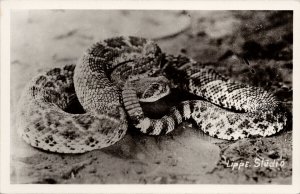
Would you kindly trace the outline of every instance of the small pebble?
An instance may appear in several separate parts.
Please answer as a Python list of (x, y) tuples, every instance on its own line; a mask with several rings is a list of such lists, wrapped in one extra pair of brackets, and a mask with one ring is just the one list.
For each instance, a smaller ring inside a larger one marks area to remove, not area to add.
[(146, 158), (145, 154), (140, 152), (141, 153), (137, 153), (136, 157), (140, 160), (144, 160)]
[(97, 169), (96, 171), (96, 168), (93, 168), (88, 171), (90, 173), (96, 173)]

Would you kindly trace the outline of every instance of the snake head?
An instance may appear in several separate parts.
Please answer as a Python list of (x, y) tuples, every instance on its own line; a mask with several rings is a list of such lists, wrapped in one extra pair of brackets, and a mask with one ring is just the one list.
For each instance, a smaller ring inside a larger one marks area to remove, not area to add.
[(142, 102), (153, 102), (158, 100), (166, 96), (170, 93), (170, 87), (168, 85), (163, 82), (152, 82), (154, 83), (150, 83), (148, 87), (146, 89), (142, 94), (139, 100)]
[(163, 76), (159, 76), (157, 77), (145, 77), (136, 79), (131, 81), (133, 84), (140, 102), (154, 102), (170, 94), (170, 83), (168, 79)]

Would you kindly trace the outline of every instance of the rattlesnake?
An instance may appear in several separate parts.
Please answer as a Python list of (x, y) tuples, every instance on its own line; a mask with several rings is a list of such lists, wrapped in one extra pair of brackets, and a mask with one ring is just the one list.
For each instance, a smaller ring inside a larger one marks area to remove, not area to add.
[[(167, 55), (161, 52), (160, 48), (152, 41), (143, 38), (131, 37), (116, 37), (102, 41), (91, 46), (84, 54), (76, 65), (66, 65), (60, 68), (53, 68), (33, 78), (24, 89), (20, 99), (18, 114), (18, 131), (25, 141), (35, 147), (53, 152), (66, 153), (80, 153), (109, 146), (120, 140), (126, 133), (128, 126), (128, 120), (143, 133), (154, 135), (170, 133), (185, 119), (193, 119), (200, 129), (212, 136), (219, 138), (233, 140), (253, 136), (268, 136), (276, 133), (283, 129), (287, 122), (287, 117), (280, 104), (272, 94), (258, 88), (231, 81), (212, 70), (186, 57)], [(169, 93), (169, 86), (184, 90), (208, 100), (190, 100), (181, 102), (175, 107), (171, 108), (169, 113), (160, 119), (152, 119), (145, 116), (137, 98), (153, 101), (163, 97)], [(80, 114), (69, 113), (65, 111), (67, 107), (76, 96), (86, 112)]]

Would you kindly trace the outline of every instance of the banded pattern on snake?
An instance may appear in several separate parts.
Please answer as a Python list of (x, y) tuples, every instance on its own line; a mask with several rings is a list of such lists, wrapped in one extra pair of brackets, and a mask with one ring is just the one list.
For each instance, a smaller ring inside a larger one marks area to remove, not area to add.
[[(287, 122), (287, 117), (280, 104), (272, 94), (258, 88), (232, 81), (186, 57), (165, 55), (154, 42), (143, 38), (133, 37), (116, 37), (102, 41), (91, 46), (75, 65), (67, 65), (61, 68), (54, 68), (35, 77), (25, 88), (20, 100), (18, 115), (19, 133), (27, 143), (35, 147), (54, 152), (65, 153), (80, 153), (109, 146), (120, 140), (126, 133), (128, 126), (128, 121), (133, 123), (141, 132), (153, 135), (167, 134), (174, 130), (183, 120), (190, 119), (194, 120), (200, 129), (212, 136), (219, 138), (231, 140), (253, 136), (268, 136), (283, 130)], [(201, 97), (207, 101), (195, 100), (184, 101), (171, 108), (169, 113), (160, 119), (152, 119), (145, 116), (139, 101), (155, 101), (169, 94), (170, 87), (175, 87)], [(85, 110), (84, 114), (73, 114), (65, 111), (67, 107), (76, 96)]]

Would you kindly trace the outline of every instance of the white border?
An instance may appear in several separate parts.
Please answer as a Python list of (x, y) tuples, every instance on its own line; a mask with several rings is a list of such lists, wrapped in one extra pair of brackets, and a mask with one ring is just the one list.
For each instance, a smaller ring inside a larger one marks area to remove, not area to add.
[[(27, 1), (23, 0), (15, 1), (0, 1), (1, 5), (0, 9), (1, 25), (1, 117), (1, 177), (0, 193), (99, 193), (198, 193), (202, 192), (227, 193), (268, 193), (272, 192), (281, 193), (296, 193), (300, 192), (300, 186), (296, 185), (300, 182), (300, 155), (299, 144), (300, 130), (299, 120), (294, 118), (300, 118), (299, 111), (300, 103), (297, 97), (300, 97), (299, 88), (300, 81), (299, 78), (300, 74), (299, 59), (300, 12), (300, 1), (292, 0), (262, 1), (238, 1), (234, 0), (220, 1), (171, 1), (150, 1), (140, 0), (130, 1), (124, 0), (102, 1)], [(293, 80), (293, 90), (294, 88), (293, 105), (293, 170), (292, 185), (220, 185), (214, 184), (208, 185), (206, 184), (192, 185), (187, 184), (183, 185), (112, 185), (48, 185), (28, 184), (24, 185), (18, 184), (10, 184), (10, 11), (13, 9), (139, 9), (174, 10), (178, 9), (191, 10), (294, 10), (294, 46), (293, 55), (294, 59)]]

